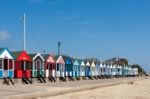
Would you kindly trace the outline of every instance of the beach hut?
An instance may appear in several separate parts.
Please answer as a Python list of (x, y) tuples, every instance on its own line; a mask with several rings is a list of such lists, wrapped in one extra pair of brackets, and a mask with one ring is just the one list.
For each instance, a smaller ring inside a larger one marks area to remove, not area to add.
[(64, 78), (65, 76), (65, 62), (62, 56), (55, 56), (54, 58), (56, 61), (56, 77), (60, 78), (58, 77), (60, 77)]
[(110, 76), (112, 76), (113, 68), (113, 64), (111, 62), (109, 69), (110, 67)]
[(94, 61), (92, 61), (90, 66), (91, 76), (96, 76), (96, 66)]
[(45, 77), (48, 77), (46, 78), (51, 77), (56, 77), (56, 65), (54, 57), (54, 55), (50, 54), (46, 54), (45, 56), (44, 54), (45, 64)]
[(125, 65), (125, 75), (127, 78), (128, 74), (128, 67), (129, 66)]
[(96, 76), (99, 77), (100, 77), (100, 64), (97, 60), (96, 65)]
[(112, 76), (114, 76), (115, 77), (117, 72), (116, 69), (117, 65), (115, 64), (113, 64), (112, 67)]
[(86, 66), (85, 69), (85, 77), (90, 77), (91, 75), (90, 66), (90, 62), (86, 60), (85, 65)]
[(44, 77), (44, 58), (40, 55), (42, 54), (39, 53), (35, 54), (29, 54), (29, 55), (32, 60), (32, 77), (38, 77), (36, 76), (40, 75)]
[(126, 74), (126, 68), (124, 64), (122, 67), (122, 75), (125, 76)]
[(64, 61), (65, 61), (65, 76), (67, 77), (69, 77), (67, 76), (72, 77), (73, 73), (72, 72), (73, 68), (73, 64), (70, 57), (68, 56), (62, 56)]
[(105, 76), (108, 77), (109, 75), (109, 64), (107, 63), (105, 63)]
[(107, 70), (106, 63), (104, 63), (103, 66), (103, 75), (106, 76), (107, 74)]
[(122, 67), (123, 66), (119, 65), (119, 69), (120, 73), (119, 71), (119, 76), (122, 76)]
[(71, 76), (75, 77), (79, 77), (80, 75), (80, 65), (78, 60), (76, 59), (72, 59), (73, 67), (72, 71), (73, 75)]
[(81, 60), (79, 61), (80, 65), (80, 75), (81, 77), (85, 77), (85, 64), (84, 60)]
[(0, 78), (7, 77), (13, 78), (14, 76), (14, 58), (11, 52), (6, 48), (0, 48)]
[(107, 73), (108, 77), (111, 77), (111, 66), (109, 62), (106, 66), (107, 68)]
[(100, 76), (104, 75), (103, 68), (103, 63), (101, 61), (100, 66)]
[(15, 59), (15, 67), (14, 74), (15, 78), (30, 78), (31, 76), (31, 61), (32, 61), (30, 57), (27, 53), (26, 51), (15, 51), (17, 52), (12, 52)]

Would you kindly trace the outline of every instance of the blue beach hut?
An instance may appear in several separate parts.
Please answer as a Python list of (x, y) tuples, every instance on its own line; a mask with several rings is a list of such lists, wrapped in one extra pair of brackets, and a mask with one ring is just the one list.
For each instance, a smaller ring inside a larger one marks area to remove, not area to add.
[(88, 61), (86, 61), (85, 67), (86, 65), (85, 70), (85, 77), (87, 77), (91, 76), (91, 75), (90, 71), (91, 73), (90, 68), (90, 62)]
[(13, 78), (14, 76), (14, 58), (10, 51), (6, 48), (0, 48), (0, 78), (7, 77)]
[(70, 57), (68, 56), (62, 56), (64, 60), (65, 64), (65, 75), (66, 77), (70, 76), (71, 78), (72, 74), (72, 71), (73, 65)]

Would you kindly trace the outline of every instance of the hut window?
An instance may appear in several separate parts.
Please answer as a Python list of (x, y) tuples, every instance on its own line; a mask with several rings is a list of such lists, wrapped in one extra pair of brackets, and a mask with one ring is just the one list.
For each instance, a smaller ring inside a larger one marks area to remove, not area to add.
[(50, 64), (50, 70), (52, 70), (52, 64)]
[(25, 66), (26, 70), (30, 70), (31, 69), (30, 62), (26, 62), (26, 68)]
[(7, 70), (8, 68), (8, 60), (6, 59), (4, 59), (4, 70)]
[(13, 64), (12, 60), (11, 59), (9, 62), (9, 69), (14, 69), (12, 68)]
[(38, 71), (40, 69), (41, 61), (39, 60), (37, 60), (37, 65), (36, 63), (37, 66)]
[(49, 65), (48, 63), (46, 66), (46, 69), (48, 69)]
[(22, 61), (21, 60), (20, 65), (19, 67), (22, 67), (18, 69), (20, 69), (24, 70), (24, 61)]
[(0, 58), (0, 69), (2, 69), (2, 60)]
[(59, 64), (57, 64), (57, 71), (59, 71)]

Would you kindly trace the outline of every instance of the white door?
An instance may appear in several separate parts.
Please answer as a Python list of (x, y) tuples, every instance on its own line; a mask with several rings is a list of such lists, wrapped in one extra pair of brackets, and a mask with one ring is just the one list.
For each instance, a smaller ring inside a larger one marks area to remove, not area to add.
[(4, 70), (4, 77), (8, 77), (8, 70)]

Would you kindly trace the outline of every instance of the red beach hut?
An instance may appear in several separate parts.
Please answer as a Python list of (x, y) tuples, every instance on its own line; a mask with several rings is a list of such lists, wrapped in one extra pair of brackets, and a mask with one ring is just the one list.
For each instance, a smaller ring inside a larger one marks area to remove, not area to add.
[(26, 78), (30, 78), (31, 76), (31, 59), (27, 53), (26, 51), (15, 51), (17, 52), (13, 52), (13, 53), (15, 60), (15, 69), (14, 74), (15, 78), (21, 78), (25, 77)]

